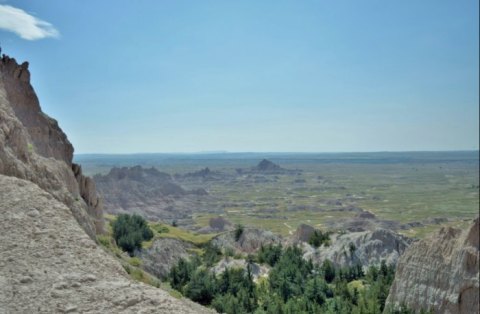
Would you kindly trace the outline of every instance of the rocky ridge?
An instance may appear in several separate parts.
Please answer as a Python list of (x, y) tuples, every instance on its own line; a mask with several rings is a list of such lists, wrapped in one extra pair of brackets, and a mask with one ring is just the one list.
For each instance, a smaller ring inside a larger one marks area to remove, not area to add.
[(266, 159), (263, 159), (254, 167), (247, 169), (242, 169), (240, 168), (236, 169), (237, 174), (254, 174), (273, 175), (288, 174), (292, 175), (297, 174), (302, 172), (299, 170), (292, 170), (283, 168), (271, 161)]
[(211, 242), (214, 246), (224, 250), (232, 250), (238, 253), (254, 253), (260, 249), (262, 245), (265, 246), (271, 244), (277, 244), (282, 243), (283, 239), (279, 236), (269, 231), (253, 228), (245, 228), (237, 242), (235, 239), (235, 231), (231, 231), (220, 234), (212, 239)]
[(379, 265), (383, 259), (388, 264), (396, 265), (399, 258), (412, 242), (411, 239), (389, 230), (381, 229), (377, 229), (374, 231), (369, 231), (342, 233), (332, 233), (330, 236), (330, 242), (328, 246), (323, 245), (318, 248), (311, 246), (308, 241), (315, 230), (313, 227), (303, 224), (298, 227), (296, 231), (289, 240), (289, 243), (301, 245), (306, 260), (311, 259), (316, 264), (321, 264), (327, 259), (331, 261), (338, 267), (353, 266), (358, 264), (366, 267), (370, 265)]
[(397, 266), (395, 278), (386, 302), (387, 306), (399, 307), (403, 304), (415, 310), (424, 309), (428, 310), (433, 309), (435, 313), (479, 313), (479, 218), (477, 218), (470, 227), (463, 231), (449, 227), (444, 227), (435, 234), (410, 246), (401, 257)]
[(94, 181), (83, 175), (80, 166), (72, 163), (73, 147), (55, 120), (49, 117), (41, 111), (38, 99), (30, 83), (30, 74), (27, 61), (20, 65), (14, 59), (4, 55), (0, 61), (0, 174), (13, 176), (33, 182), (50, 193), (57, 199), (69, 207), (77, 220), (90, 237), (94, 238), (95, 234), (103, 231), (102, 201), (97, 197)]
[(192, 190), (187, 190), (177, 184), (169, 174), (161, 172), (154, 168), (144, 168), (140, 166), (130, 167), (112, 168), (108, 174), (102, 175), (99, 174), (94, 176), (98, 191), (104, 199), (104, 207), (106, 212), (114, 214), (136, 212), (151, 220), (159, 220), (169, 221), (182, 219), (191, 217), (191, 212), (197, 199), (208, 196), (208, 192), (201, 188)]

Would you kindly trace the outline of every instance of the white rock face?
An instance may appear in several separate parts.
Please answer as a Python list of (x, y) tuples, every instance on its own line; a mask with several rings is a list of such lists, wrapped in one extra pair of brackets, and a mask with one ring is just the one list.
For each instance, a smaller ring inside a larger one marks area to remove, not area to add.
[(271, 244), (279, 244), (283, 241), (281, 237), (269, 231), (253, 228), (245, 228), (243, 232), (237, 242), (235, 239), (235, 232), (233, 231), (223, 233), (219, 235), (212, 239), (212, 244), (216, 246), (221, 249), (231, 249), (238, 253), (255, 253), (260, 249), (262, 245), (265, 246)]
[(142, 268), (159, 278), (166, 279), (172, 267), (177, 264), (180, 259), (188, 259), (193, 255), (187, 250), (195, 247), (191, 244), (178, 239), (168, 238), (160, 238), (155, 240), (150, 248), (141, 250), (137, 255), (138, 257), (142, 259)]
[(331, 244), (327, 247), (323, 246), (316, 249), (303, 242), (304, 258), (308, 260), (311, 258), (313, 262), (321, 264), (327, 259), (331, 261), (336, 265), (341, 267), (348, 266), (354, 266), (358, 264), (363, 266), (374, 265), (379, 265), (383, 259), (388, 264), (396, 264), (400, 256), (410, 244), (411, 240), (408, 238), (391, 231), (383, 229), (378, 229), (374, 231), (354, 232), (343, 234), (335, 234), (331, 235)]
[(68, 207), (55, 199), (52, 195), (31, 182), (12, 177), (0, 175), (0, 240), (0, 313), (210, 313), (211, 311), (187, 300), (180, 300), (172, 297), (165, 291), (131, 280), (118, 262), (99, 247), (81, 228)]
[(437, 233), (428, 238), (414, 244), (407, 249), (398, 262), (394, 281), (386, 302), (387, 306), (398, 306), (403, 304), (416, 310), (425, 309), (433, 309), (435, 313), (479, 313), (479, 218), (477, 218), (467, 230), (461, 230), (450, 228), (443, 228)]

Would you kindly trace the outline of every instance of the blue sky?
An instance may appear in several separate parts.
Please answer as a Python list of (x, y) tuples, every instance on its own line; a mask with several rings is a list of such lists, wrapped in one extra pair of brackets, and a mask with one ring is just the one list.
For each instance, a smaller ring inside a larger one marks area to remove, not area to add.
[[(94, 1), (52, 0), (48, 1), (0, 1), (0, 41), (4, 51), (19, 61), (30, 60), (32, 80), (44, 111), (58, 120), (79, 153), (190, 152), (218, 150), (237, 151), (282, 151), (309, 152), (451, 150), (479, 149), (479, 2), (474, 0), (363, 1)], [(12, 13), (13, 6), (34, 19), (39, 29), (25, 29), (27, 22), (6, 21), (5, 16)]]

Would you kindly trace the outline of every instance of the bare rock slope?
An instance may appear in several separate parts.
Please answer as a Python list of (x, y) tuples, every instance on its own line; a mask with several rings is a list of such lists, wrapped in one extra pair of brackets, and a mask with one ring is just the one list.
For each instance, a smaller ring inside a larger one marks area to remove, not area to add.
[(479, 313), (479, 219), (478, 217), (466, 231), (452, 228), (443, 228), (437, 233), (428, 238), (418, 242), (409, 247), (401, 257), (397, 266), (396, 274), (387, 301), (387, 306), (399, 306), (403, 304), (416, 310), (425, 309), (433, 309), (435, 313)]
[(84, 230), (94, 239), (96, 233), (101, 233), (103, 229), (102, 204), (96, 193), (94, 183), (91, 179), (83, 175), (80, 166), (72, 163), (73, 147), (55, 120), (49, 117), (41, 111), (38, 99), (30, 83), (30, 75), (27, 62), (20, 65), (14, 59), (4, 55), (0, 60), (0, 174), (21, 178), (38, 184), (41, 188), (50, 193), (57, 199), (69, 207)]
[(4, 230), (0, 234), (0, 313), (204, 313), (210, 311), (189, 301), (173, 298), (166, 291), (130, 280), (119, 262), (105, 252), (82, 230), (69, 209), (50, 194), (28, 181), (0, 175), (0, 230)]
[(254, 253), (259, 250), (263, 246), (274, 244), (278, 244), (282, 243), (283, 239), (279, 236), (269, 231), (253, 228), (245, 228), (237, 240), (235, 238), (235, 231), (224, 232), (224, 233), (218, 235), (211, 240), (212, 244), (217, 247), (224, 250), (232, 250), (238, 253)]
[(383, 259), (387, 264), (396, 265), (400, 257), (410, 244), (412, 240), (406, 237), (389, 230), (381, 229), (373, 231), (354, 232), (342, 234), (333, 234), (329, 237), (331, 242), (328, 247), (322, 246), (316, 249), (306, 243), (303, 243), (304, 258), (309, 259), (311, 258), (314, 263), (321, 264), (327, 259), (331, 261), (337, 266), (341, 267), (350, 266), (361, 265), (365, 267), (371, 265), (379, 265)]
[(146, 249), (142, 249), (137, 256), (142, 259), (142, 268), (159, 278), (165, 279), (174, 265), (176, 265), (181, 258), (185, 259), (189, 259), (193, 254), (187, 250), (194, 248), (193, 244), (172, 238), (161, 238), (154, 240), (152, 246)]

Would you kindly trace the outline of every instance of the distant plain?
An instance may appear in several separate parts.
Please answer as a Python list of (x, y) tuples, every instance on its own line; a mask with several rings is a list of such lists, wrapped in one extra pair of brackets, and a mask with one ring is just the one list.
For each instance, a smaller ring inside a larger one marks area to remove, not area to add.
[[(224, 175), (220, 180), (182, 180), (179, 184), (188, 189), (205, 188), (212, 197), (199, 204), (199, 211), (193, 210), (192, 222), (200, 228), (208, 225), (209, 219), (220, 215), (232, 222), (267, 229), (285, 235), (293, 232), (299, 224), (303, 223), (326, 229), (333, 229), (340, 220), (354, 217), (357, 213), (350, 208), (359, 208), (373, 213), (379, 219), (405, 224), (418, 222), (422, 224), (398, 230), (406, 235), (421, 238), (445, 225), (464, 226), (479, 213), (479, 151), (459, 151), (455, 152), (398, 152), (358, 153), (238, 153), (166, 154), (101, 155), (97, 154), (75, 155), (75, 161), (81, 164), (86, 174), (106, 173), (113, 167), (135, 166), (152, 167), (172, 175), (190, 173), (206, 168)], [(265, 158), (286, 169), (301, 170), (300, 174), (260, 175), (239, 175), (235, 169), (249, 169)]]

